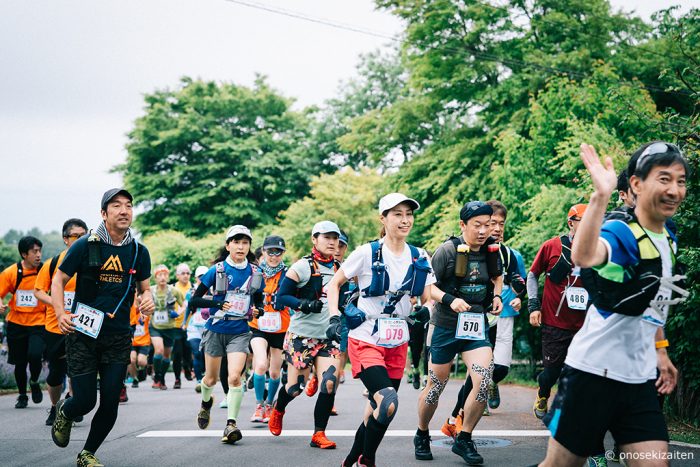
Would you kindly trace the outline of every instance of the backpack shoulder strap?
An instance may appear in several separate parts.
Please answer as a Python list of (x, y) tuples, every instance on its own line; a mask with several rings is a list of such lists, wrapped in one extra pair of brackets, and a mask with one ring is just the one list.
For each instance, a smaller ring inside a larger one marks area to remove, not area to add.
[(21, 284), (23, 277), (23, 273), (22, 262), (20, 261), (16, 263), (17, 272), (15, 285), (13, 291), (13, 295), (18, 289), (20, 284)]
[(49, 278), (52, 279), (57, 266), (58, 266), (58, 261), (61, 254), (62, 253), (59, 253), (50, 260), (49, 267)]
[(417, 261), (420, 256), (420, 252), (418, 248), (410, 244), (408, 245), (411, 253), (412, 258), (412, 262), (413, 262)]
[(377, 262), (383, 262), (382, 259), (382, 245), (380, 241), (378, 240), (374, 240), (370, 242), (372, 258), (372, 263)]

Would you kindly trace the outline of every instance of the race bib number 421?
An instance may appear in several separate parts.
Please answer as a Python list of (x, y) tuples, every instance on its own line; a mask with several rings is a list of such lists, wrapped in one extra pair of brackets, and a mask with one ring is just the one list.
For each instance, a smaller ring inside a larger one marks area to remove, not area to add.
[(89, 336), (96, 339), (102, 326), (104, 317), (104, 313), (101, 311), (78, 302), (76, 308), (72, 321), (75, 323), (77, 331)]

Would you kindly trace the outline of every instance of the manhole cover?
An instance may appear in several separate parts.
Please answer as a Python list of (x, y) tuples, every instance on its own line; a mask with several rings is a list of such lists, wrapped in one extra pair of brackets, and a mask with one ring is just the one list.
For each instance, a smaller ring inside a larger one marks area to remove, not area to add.
[[(492, 448), (496, 448), (505, 447), (510, 445), (513, 443), (510, 441), (505, 439), (487, 438), (475, 438), (474, 441), (477, 447)], [(431, 445), (435, 447), (447, 448), (451, 448), (454, 443), (453, 439), (449, 438), (442, 438), (431, 442)]]

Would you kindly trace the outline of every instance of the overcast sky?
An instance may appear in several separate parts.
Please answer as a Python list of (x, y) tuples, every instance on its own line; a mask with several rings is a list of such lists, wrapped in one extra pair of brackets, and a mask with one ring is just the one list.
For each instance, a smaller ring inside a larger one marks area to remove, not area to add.
[[(109, 170), (125, 160), (125, 136), (142, 110), (143, 94), (159, 88), (176, 86), (182, 75), (251, 85), (257, 72), (267, 75), (273, 87), (298, 101), (296, 107), (319, 104), (336, 94), (339, 81), (352, 78), (359, 55), (387, 45), (387, 40), (262, 11), (224, 0), (73, 0), (1, 0), (0, 11), (0, 236), (11, 228), (25, 230), (35, 226), (45, 231), (59, 229), (65, 218), (82, 217), (92, 227), (99, 221), (99, 201), (106, 188), (120, 185), (120, 177)], [(376, 11), (371, 0), (250, 0), (257, 3), (360, 27), (394, 36), (402, 30), (402, 22), (387, 13)], [(671, 1), (635, 1), (638, 14), (647, 19), (651, 12), (666, 5), (681, 4), (684, 10), (700, 6), (700, 0)], [(612, 0), (614, 7), (629, 10), (630, 1)]]

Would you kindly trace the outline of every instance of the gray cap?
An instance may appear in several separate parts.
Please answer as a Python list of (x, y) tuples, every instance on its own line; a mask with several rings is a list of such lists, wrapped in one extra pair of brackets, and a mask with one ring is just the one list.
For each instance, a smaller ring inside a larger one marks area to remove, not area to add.
[(253, 237), (250, 231), (246, 226), (240, 225), (231, 226), (227, 232), (225, 240), (227, 241), (237, 235), (244, 235), (248, 237), (252, 241)]
[(340, 230), (338, 226), (333, 222), (325, 220), (327, 221), (322, 221), (315, 224), (312, 230), (312, 235), (330, 233), (335, 233), (340, 235)]
[(122, 188), (113, 188), (106, 191), (103, 195), (101, 203), (101, 209), (105, 212), (107, 206), (112, 199), (118, 195), (122, 195), (128, 198), (133, 203), (133, 196), (126, 190)]

